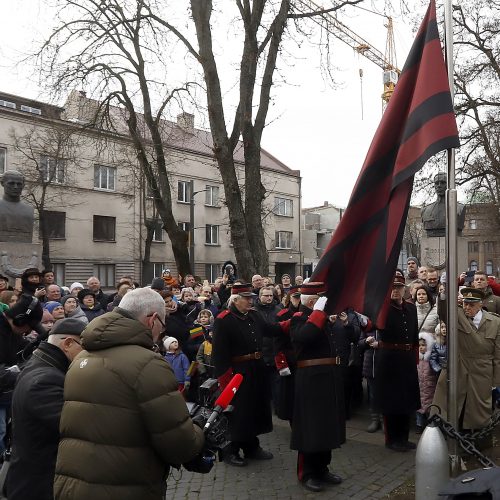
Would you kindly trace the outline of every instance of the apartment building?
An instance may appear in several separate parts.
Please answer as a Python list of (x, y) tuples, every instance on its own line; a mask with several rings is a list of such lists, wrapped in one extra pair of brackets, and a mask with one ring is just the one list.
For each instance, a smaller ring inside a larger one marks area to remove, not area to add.
[[(68, 284), (96, 274), (105, 287), (112, 287), (121, 275), (132, 275), (139, 281), (143, 273), (144, 242), (146, 233), (145, 220), (155, 217), (152, 200), (137, 165), (135, 152), (119, 110), (115, 109), (117, 125), (113, 132), (98, 130), (88, 124), (98, 103), (79, 91), (71, 91), (63, 106), (59, 107), (13, 95), (0, 93), (0, 177), (6, 169), (21, 170), (27, 179), (26, 202), (31, 203), (41, 193), (33, 167), (34, 163), (53, 178), (48, 188), (45, 208), (50, 230), (50, 255), (59, 283)], [(163, 122), (174, 215), (180, 226), (188, 232), (194, 227), (195, 274), (211, 281), (218, 277), (223, 261), (234, 260), (222, 180), (213, 155), (211, 134), (194, 126), (195, 116), (182, 112), (175, 122)], [(262, 180), (267, 191), (263, 219), (270, 259), (269, 275), (298, 274), (302, 261), (300, 237), (300, 211), (301, 181), (300, 172), (289, 168), (266, 151), (261, 152)], [(175, 274), (176, 268), (168, 237), (159, 224), (153, 238), (150, 261), (153, 266), (144, 280), (148, 281), (167, 267)], [(244, 180), (243, 148), (239, 145), (234, 153), (239, 179)], [(39, 230), (35, 228), (33, 242), (39, 241)], [(191, 201), (194, 205), (194, 216), (191, 221)]]

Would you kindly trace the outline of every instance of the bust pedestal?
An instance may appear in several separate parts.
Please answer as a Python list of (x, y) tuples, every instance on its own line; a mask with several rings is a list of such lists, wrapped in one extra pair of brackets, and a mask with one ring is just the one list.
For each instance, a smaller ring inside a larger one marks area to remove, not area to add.
[[(422, 264), (434, 267), (440, 270), (445, 268), (446, 262), (446, 256), (445, 237), (433, 237), (423, 236), (421, 239), (421, 250)], [(467, 242), (465, 238), (461, 236), (457, 236), (457, 252), (458, 274), (467, 269), (468, 269), (468, 255)]]
[(20, 277), (23, 271), (29, 267), (39, 267), (39, 257), (41, 254), (41, 243), (24, 243), (0, 242), (0, 269), (2, 273), (12, 278), (16, 278)]

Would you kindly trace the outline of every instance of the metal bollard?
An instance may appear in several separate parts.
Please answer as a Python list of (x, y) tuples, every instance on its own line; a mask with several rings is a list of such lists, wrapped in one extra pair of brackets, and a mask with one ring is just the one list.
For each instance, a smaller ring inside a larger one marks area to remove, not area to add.
[(449, 479), (449, 461), (447, 444), (441, 431), (433, 422), (427, 426), (422, 434), (417, 447), (416, 453), (415, 496), (415, 500), (439, 500), (438, 493), (447, 483)]

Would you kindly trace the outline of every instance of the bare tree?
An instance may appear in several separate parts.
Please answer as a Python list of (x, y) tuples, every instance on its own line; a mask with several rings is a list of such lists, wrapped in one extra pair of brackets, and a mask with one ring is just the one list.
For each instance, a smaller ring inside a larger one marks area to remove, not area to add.
[(75, 174), (78, 168), (79, 133), (72, 127), (52, 125), (45, 127), (32, 127), (21, 133), (13, 129), (10, 133), (14, 149), (18, 153), (19, 163), (14, 162), (16, 168), (24, 174), (26, 179), (26, 187), (23, 196), (28, 202), (34, 206), (39, 222), (39, 231), (42, 242), (42, 264), (45, 269), (51, 269), (50, 242), (54, 228), (50, 221), (51, 208), (72, 206), (67, 195), (74, 191)]
[[(301, 1), (301, 12), (295, 11), (293, 0), (235, 0), (238, 27), (244, 35), (239, 70), (239, 95), (235, 112), (231, 122), (226, 120), (223, 94), (214, 47), (214, 23), (210, 22), (214, 9), (212, 0), (190, 0), (191, 12), (196, 32), (196, 44), (190, 41), (188, 36), (170, 22), (167, 16), (162, 16), (154, 11), (151, 5), (147, 7), (150, 17), (176, 35), (185, 46), (188, 52), (201, 66), (206, 90), (207, 107), (214, 152), (223, 181), (231, 231), (231, 239), (241, 275), (248, 278), (255, 273), (267, 274), (269, 261), (262, 222), (263, 206), (266, 191), (261, 180), (261, 141), (272, 96), (273, 78), (276, 71), (284, 34), (291, 19), (298, 20), (338, 10), (344, 6), (358, 3), (363, 0), (343, 1), (328, 9), (305, 12)], [(234, 157), (234, 153), (241, 136), (244, 150), (245, 166), (244, 190), (239, 186)]]
[(500, 48), (500, 2), (496, 0), (469, 0), (454, 8), (454, 14), (456, 30), (455, 39), (457, 49), (457, 61), (455, 75), (456, 97), (456, 108), (460, 123), (461, 146), (457, 167), (457, 184), (462, 185), (467, 184), (470, 201), (485, 201), (494, 203), (500, 213)]
[[(272, 96), (273, 82), (284, 37), (289, 23), (307, 22), (308, 18), (362, 2), (358, 0), (341, 1), (327, 9), (308, 11), (308, 2), (301, 1), (300, 10), (296, 10), (292, 0), (234, 0), (236, 30), (243, 34), (238, 79), (239, 95), (232, 120), (226, 120), (227, 104), (219, 76), (219, 67), (214, 50), (214, 26), (211, 19), (214, 9), (212, 0), (190, 0), (191, 18), (184, 24), (176, 23), (176, 9), (165, 0), (64, 0), (59, 17), (61, 21), (39, 54), (51, 86), (58, 90), (84, 85), (95, 89), (99, 104), (96, 116), (108, 120), (107, 126), (112, 126), (113, 106), (121, 106), (142, 169), (154, 195), (156, 207), (171, 241), (178, 269), (183, 275), (189, 268), (186, 233), (179, 229), (173, 216), (165, 150), (161, 132), (162, 117), (171, 102), (192, 88), (194, 84), (167, 85), (168, 57), (158, 58), (173, 48), (172, 35), (183, 44), (188, 54), (201, 69), (206, 93), (207, 109), (213, 143), (213, 150), (223, 182), (234, 250), (241, 275), (247, 279), (256, 272), (268, 274), (268, 255), (261, 218), (265, 191), (261, 178), (261, 141)], [(241, 137), (244, 153), (244, 186), (240, 182), (233, 155)], [(190, 41), (193, 26), (193, 22), (197, 41)], [(148, 147), (153, 150), (153, 161), (148, 160)], [(220, 2), (220, 8), (227, 9), (227, 2)], [(163, 72), (158, 66), (163, 60)]]
[(56, 95), (64, 93), (67, 88), (82, 87), (95, 89), (96, 107), (88, 114), (94, 126), (123, 132), (121, 124), (126, 123), (126, 129), (132, 140), (139, 164), (153, 197), (156, 209), (172, 244), (173, 253), (179, 272), (184, 274), (190, 271), (186, 233), (179, 228), (172, 212), (172, 200), (167, 165), (165, 139), (162, 134), (164, 113), (168, 106), (178, 98), (179, 93), (189, 91), (190, 83), (171, 88), (165, 80), (167, 69), (158, 56), (165, 48), (166, 38), (144, 13), (144, 0), (134, 0), (126, 2), (118, 0), (103, 2), (99, 0), (65, 0), (59, 13), (60, 23), (38, 53), (41, 68)]

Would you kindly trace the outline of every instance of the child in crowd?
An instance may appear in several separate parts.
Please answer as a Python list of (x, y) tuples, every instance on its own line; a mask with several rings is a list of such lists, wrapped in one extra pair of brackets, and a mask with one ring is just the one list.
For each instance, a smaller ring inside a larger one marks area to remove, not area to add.
[(435, 338), (436, 340), (431, 353), (430, 359), (430, 363), (431, 367), (435, 373), (439, 376), (441, 370), (447, 368), (447, 332), (446, 325), (442, 320), (435, 328)]
[(202, 379), (211, 378), (213, 377), (213, 368), (211, 360), (212, 352), (212, 337), (213, 333), (212, 330), (214, 318), (210, 310), (205, 309), (199, 312), (196, 324), (202, 326), (204, 333), (204, 340), (200, 345), (197, 352), (196, 359), (198, 363), (197, 370)]
[(170, 365), (178, 382), (180, 392), (187, 392), (190, 385), (190, 378), (188, 374), (190, 363), (186, 355), (180, 350), (178, 340), (173, 337), (167, 337), (162, 341), (166, 351), (165, 359)]
[(421, 407), (416, 414), (416, 433), (421, 434), (427, 423), (427, 419), (429, 411), (429, 407), (432, 403), (437, 382), (437, 378), (435, 373), (432, 369), (429, 362), (432, 350), (435, 343), (432, 334), (424, 332), (419, 332), (419, 361), (417, 367), (420, 391)]

